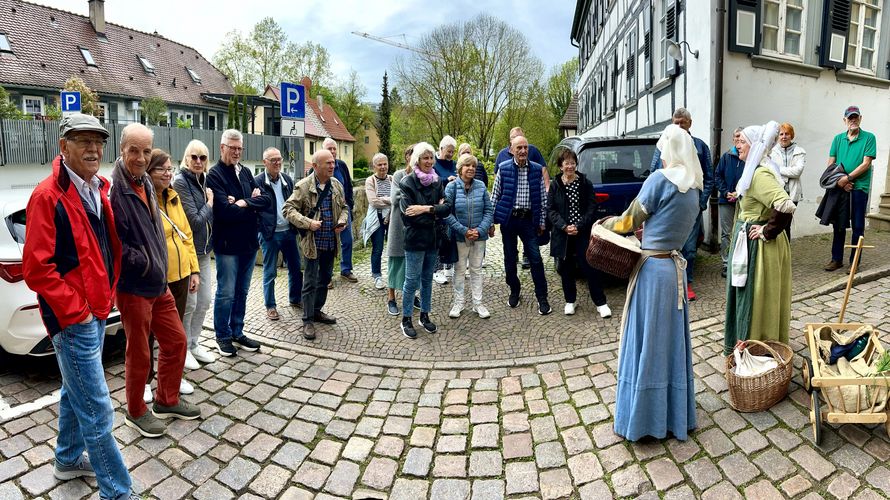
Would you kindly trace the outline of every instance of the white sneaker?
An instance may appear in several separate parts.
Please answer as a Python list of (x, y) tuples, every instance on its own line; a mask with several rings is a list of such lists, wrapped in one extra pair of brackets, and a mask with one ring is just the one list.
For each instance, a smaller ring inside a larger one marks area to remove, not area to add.
[(181, 378), (179, 393), (183, 395), (188, 395), (193, 393), (194, 389), (193, 385), (186, 380)]
[(490, 314), (488, 310), (485, 306), (480, 304), (481, 305), (478, 305), (474, 306), (473, 310), (478, 314), (480, 318), (485, 319), (490, 317)]
[(459, 304), (454, 304), (451, 309), (449, 313), (449, 317), (454, 318), (459, 318), (463, 309), (463, 306)]
[(597, 306), (597, 310), (601, 317), (602, 318), (608, 318), (612, 316), (612, 312), (608, 305), (606, 304), (605, 304), (601, 306)]
[(455, 272), (453, 267), (449, 268), (444, 270), (445, 277), (450, 280), (454, 276), (454, 272)]
[(153, 395), (152, 390), (150, 384), (146, 384), (144, 390), (143, 401), (147, 404), (151, 403), (153, 400)]
[(382, 278), (382, 277), (379, 276), (374, 278), (374, 284), (376, 289), (380, 290), (384, 288), (385, 288), (385, 284)]
[(575, 307), (575, 303), (566, 303), (564, 310), (564, 314), (567, 315), (574, 315), (575, 313), (576, 308)]
[(184, 368), (191, 370), (196, 370), (200, 368), (200, 365), (194, 356), (191, 352), (187, 350), (185, 359)]
[(434, 273), (433, 278), (435, 282), (441, 285), (448, 283), (448, 279), (445, 274), (444, 271), (438, 271)]
[(202, 363), (211, 363), (216, 361), (216, 357), (212, 353), (202, 346), (199, 345), (190, 351), (194, 358), (198, 361)]

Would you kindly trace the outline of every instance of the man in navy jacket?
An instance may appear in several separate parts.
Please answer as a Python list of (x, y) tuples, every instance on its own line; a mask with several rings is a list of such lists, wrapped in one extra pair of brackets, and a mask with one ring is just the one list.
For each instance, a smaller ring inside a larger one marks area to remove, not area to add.
[(243, 330), (247, 295), (251, 280), (258, 244), (257, 238), (250, 236), (259, 233), (258, 215), (270, 205), (270, 198), (262, 193), (249, 169), (240, 164), (243, 147), (243, 136), (238, 130), (230, 129), (223, 132), (220, 147), (220, 159), (210, 170), (207, 177), (207, 185), (214, 193), (212, 240), (216, 260), (217, 278), (217, 289), (214, 305), (214, 327), (219, 350), (222, 356), (232, 356), (236, 354), (235, 344), (248, 351), (258, 351), (259, 343), (245, 336)]
[(721, 238), (722, 276), (727, 277), (728, 253), (731, 240), (737, 200), (736, 186), (744, 170), (745, 162), (738, 157), (738, 144), (741, 139), (742, 128), (738, 127), (733, 134), (733, 147), (722, 155), (716, 167), (715, 177), (718, 194), (718, 216)]
[(286, 173), (282, 172), (282, 156), (278, 148), (270, 147), (263, 152), (263, 160), (265, 171), (254, 177), (260, 189), (270, 200), (270, 206), (259, 214), (260, 229), (259, 238), (263, 254), (263, 294), (268, 320), (277, 321), (280, 317), (277, 310), (275, 296), (275, 280), (277, 273), (279, 250), (282, 255), (288, 271), (290, 305), (298, 308), (302, 306), (301, 301), (302, 278), (300, 258), (296, 240), (297, 230), (284, 218), (282, 210), (285, 202), (292, 194), (294, 187), (294, 182)]
[[(323, 148), (329, 151), (334, 158), (335, 162), (334, 177), (340, 182), (343, 188), (348, 210), (348, 222), (345, 230), (340, 233), (341, 257), (340, 261), (341, 273), (341, 278), (355, 284), (358, 280), (352, 272), (353, 263), (352, 259), (353, 245), (353, 217), (354, 201), (352, 181), (348, 166), (341, 160), (337, 159), (338, 146), (336, 141), (329, 137), (324, 140), (323, 144)], [(328, 284), (328, 288), (332, 288), (332, 281)]]

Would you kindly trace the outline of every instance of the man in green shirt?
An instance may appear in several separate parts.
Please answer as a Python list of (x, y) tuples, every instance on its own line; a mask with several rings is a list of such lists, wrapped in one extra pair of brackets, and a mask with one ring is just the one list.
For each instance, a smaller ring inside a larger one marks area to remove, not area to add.
[[(860, 236), (864, 235), (865, 218), (872, 172), (872, 162), (876, 156), (876, 140), (874, 134), (860, 129), (861, 113), (858, 106), (849, 106), (845, 111), (843, 120), (847, 130), (834, 137), (830, 150), (828, 164), (836, 163), (842, 165), (847, 175), (838, 179), (837, 186), (850, 193), (850, 219), (852, 231), (851, 243), (856, 244)], [(846, 231), (846, 222), (834, 224), (831, 261), (824, 267), (825, 271), (833, 271), (843, 267), (843, 250)], [(849, 259), (852, 264), (853, 254), (852, 250)]]

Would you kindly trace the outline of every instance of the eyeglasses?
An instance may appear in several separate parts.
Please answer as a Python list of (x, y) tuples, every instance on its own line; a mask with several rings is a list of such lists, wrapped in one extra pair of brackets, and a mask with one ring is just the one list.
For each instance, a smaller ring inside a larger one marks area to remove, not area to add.
[(75, 144), (79, 147), (85, 148), (94, 145), (97, 147), (102, 148), (106, 143), (107, 145), (107, 140), (103, 139), (93, 139), (78, 137), (79, 138), (66, 139), (66, 141), (71, 142)]
[(277, 157), (273, 158), (266, 158), (265, 161), (269, 161), (270, 163), (277, 164), (282, 162), (282, 157)]
[(171, 174), (173, 171), (173, 167), (168, 167), (170, 168), (156, 168), (152, 169), (150, 173), (154, 173), (158, 172), (162, 174)]
[(193, 161), (197, 161), (199, 160), (203, 162), (207, 160), (207, 155), (201, 155), (191, 154), (190, 156), (192, 160)]
[(240, 152), (243, 151), (244, 148), (239, 146), (234, 146), (226, 145), (224, 146), (228, 148), (231, 150), (236, 152)]

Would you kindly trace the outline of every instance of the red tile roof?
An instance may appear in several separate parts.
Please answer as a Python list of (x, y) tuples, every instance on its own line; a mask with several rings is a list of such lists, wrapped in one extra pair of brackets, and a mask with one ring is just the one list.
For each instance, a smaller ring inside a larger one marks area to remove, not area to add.
[(566, 110), (558, 125), (559, 129), (577, 129), (578, 125), (578, 98), (576, 93), (572, 98), (569, 105)]
[[(355, 138), (351, 135), (345, 127), (334, 109), (329, 104), (324, 104), (322, 111), (319, 108), (317, 99), (307, 99), (306, 118), (306, 135), (322, 138), (331, 137), (338, 141), (351, 142), (355, 142)], [(276, 100), (280, 101), (280, 87), (276, 86), (268, 85), (266, 91), (267, 96), (270, 91)]]
[[(194, 49), (156, 34), (151, 34), (106, 22), (105, 27), (106, 42), (99, 40), (88, 17), (57, 9), (17, 0), (0, 0), (0, 28), (8, 37), (13, 53), (0, 55), (0, 84), (53, 89), (60, 89), (69, 77), (78, 76), (91, 88), (101, 94), (123, 96), (137, 99), (159, 97), (168, 103), (209, 106), (201, 97), (201, 93), (233, 93), (233, 87), (222, 73)], [(79, 47), (88, 48), (97, 66), (87, 66)], [(146, 73), (137, 57), (145, 57), (155, 67), (155, 74)], [(186, 68), (194, 70), (201, 79), (200, 85), (193, 81)]]

